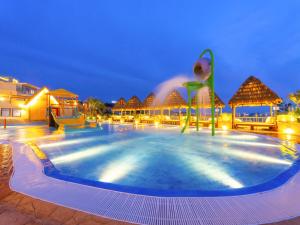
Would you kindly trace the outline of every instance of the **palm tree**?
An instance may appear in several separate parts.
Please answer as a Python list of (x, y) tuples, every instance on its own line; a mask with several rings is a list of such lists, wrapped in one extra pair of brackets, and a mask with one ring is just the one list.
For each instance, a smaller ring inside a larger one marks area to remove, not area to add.
[(88, 112), (89, 115), (92, 116), (96, 116), (98, 114), (103, 114), (103, 111), (104, 113), (106, 107), (105, 106), (102, 102), (101, 100), (91, 97), (89, 97), (86, 102), (87, 102)]
[[(296, 92), (289, 95), (290, 100), (296, 104), (296, 108), (295, 113), (296, 116), (300, 117), (300, 90), (296, 91)], [(298, 120), (299, 122), (299, 119)]]
[(300, 90), (296, 91), (296, 92), (289, 95), (290, 100), (296, 104), (298, 108), (300, 105)]

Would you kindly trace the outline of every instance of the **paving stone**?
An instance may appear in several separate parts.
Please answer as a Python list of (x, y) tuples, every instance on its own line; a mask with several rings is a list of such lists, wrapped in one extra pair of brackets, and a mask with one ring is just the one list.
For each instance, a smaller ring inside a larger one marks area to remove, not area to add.
[[(95, 217), (91, 217), (92, 220), (101, 224), (106, 224), (112, 221), (113, 220), (101, 217), (99, 217), (93, 216)], [(118, 221), (113, 221), (116, 222)]]
[(32, 219), (25, 215), (18, 212), (17, 212), (6, 211), (1, 214), (0, 215), (0, 225), (23, 225), (30, 221)]
[(33, 200), (32, 202), (34, 209), (35, 216), (38, 218), (45, 218), (49, 217), (49, 215), (53, 213), (57, 208), (57, 206), (53, 204), (48, 203), (40, 200)]
[(33, 216), (35, 211), (33, 206), (32, 199), (27, 197), (24, 197), (19, 203), (17, 206), (17, 209), (21, 211), (29, 214), (33, 214)]
[(1, 189), (0, 194), (0, 200), (8, 196), (11, 192), (11, 190), (7, 187), (0, 187), (0, 191)]
[(88, 219), (90, 216), (89, 214), (82, 212), (76, 211), (73, 216), (74, 217), (72, 217), (75, 222), (80, 223)]
[(75, 212), (74, 210), (62, 207), (57, 207), (54, 212), (49, 215), (49, 219), (62, 223), (66, 223), (67, 221), (71, 219)]
[(34, 221), (30, 221), (25, 224), (26, 225), (46, 225), (40, 222)]
[(4, 205), (0, 204), (0, 214), (4, 212), (5, 210), (6, 212), (6, 207)]
[(11, 192), (13, 193), (3, 199), (2, 201), (14, 206), (17, 206), (19, 203), (25, 196), (23, 196), (15, 192)]
[(91, 220), (88, 220), (84, 221), (85, 222), (78, 224), (81, 225), (101, 225), (101, 223)]

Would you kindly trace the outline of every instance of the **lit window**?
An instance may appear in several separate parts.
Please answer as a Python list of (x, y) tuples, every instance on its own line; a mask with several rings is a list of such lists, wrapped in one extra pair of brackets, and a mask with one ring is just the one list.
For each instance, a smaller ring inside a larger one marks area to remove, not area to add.
[(4, 117), (9, 117), (10, 115), (10, 111), (12, 111), (8, 108), (2, 108), (1, 111), (1, 116)]
[(13, 108), (12, 111), (12, 116), (15, 117), (21, 117), (21, 109), (15, 108)]

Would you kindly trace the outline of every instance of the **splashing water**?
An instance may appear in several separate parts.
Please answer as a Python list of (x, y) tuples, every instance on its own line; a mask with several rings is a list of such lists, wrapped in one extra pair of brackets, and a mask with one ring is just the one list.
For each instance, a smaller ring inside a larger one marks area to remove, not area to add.
[(187, 82), (192, 80), (192, 78), (185, 75), (179, 75), (165, 81), (159, 85), (158, 86), (155, 91), (156, 96), (156, 100), (154, 103), (154, 104), (159, 103), (156, 101), (163, 101), (164, 98), (175, 89), (177, 89), (183, 87), (183, 83)]
[(198, 91), (198, 100), (199, 106), (203, 106), (210, 105), (210, 102), (209, 89), (208, 87), (205, 87), (203, 88)]
[(205, 110), (206, 106), (207, 106), (211, 104), (209, 93), (209, 88), (207, 87), (205, 87), (199, 90), (198, 91), (198, 104), (201, 117), (202, 116), (206, 116), (207, 115), (206, 108)]

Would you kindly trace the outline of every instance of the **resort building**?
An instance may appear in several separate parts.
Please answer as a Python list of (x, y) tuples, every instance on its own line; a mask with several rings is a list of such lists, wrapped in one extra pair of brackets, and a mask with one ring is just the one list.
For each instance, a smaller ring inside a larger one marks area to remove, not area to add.
[(78, 114), (78, 96), (75, 94), (64, 89), (50, 90), (47, 87), (39, 88), (31, 84), (19, 82), (17, 79), (10, 77), (0, 77), (0, 118), (3, 122), (3, 119), (18, 121), (47, 121), (49, 114), (49, 108), (51, 108), (55, 116), (60, 117), (72, 117)]
[(19, 82), (18, 80), (12, 77), (8, 77), (0, 76), (0, 117), (5, 118), (23, 119), (27, 119), (28, 115), (26, 111), (25, 110), (24, 111), (22, 106), (26, 104), (26, 102), (28, 102), (30, 98), (38, 92), (39, 88), (31, 84)]

